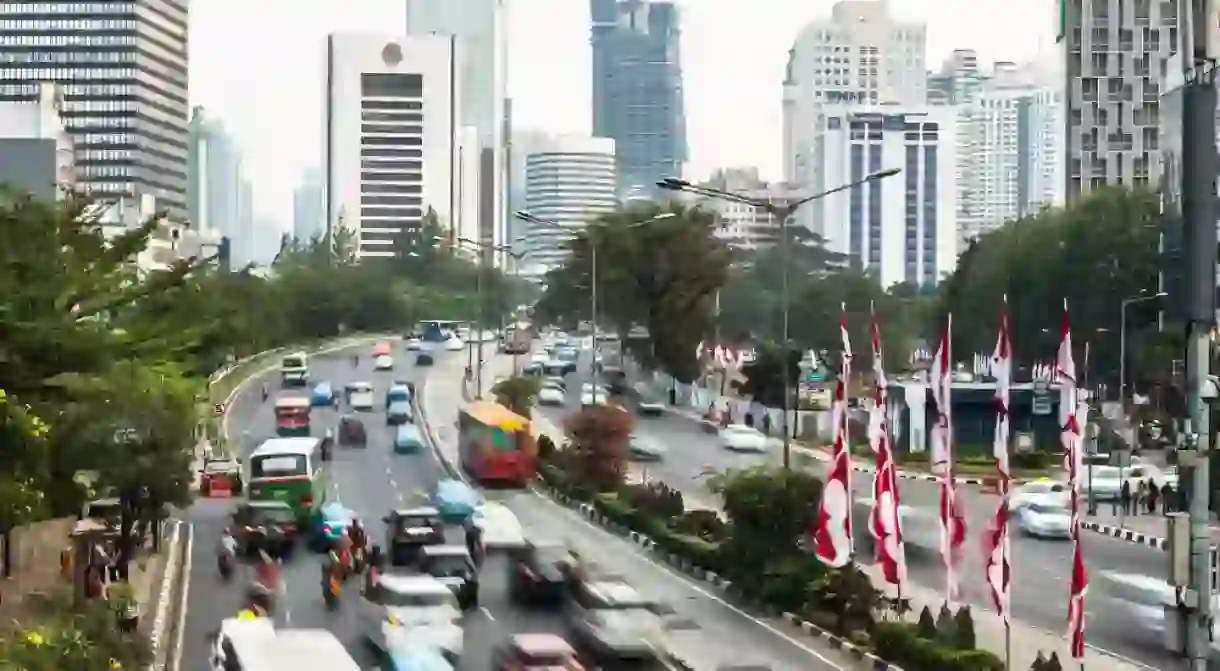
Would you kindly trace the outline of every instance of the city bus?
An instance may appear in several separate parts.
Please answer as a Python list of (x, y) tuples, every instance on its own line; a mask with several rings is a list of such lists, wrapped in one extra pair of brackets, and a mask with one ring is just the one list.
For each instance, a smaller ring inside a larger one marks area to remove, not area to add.
[(298, 351), (287, 355), (282, 358), (280, 370), (281, 374), (282, 386), (307, 386), (309, 377), (308, 364), (308, 357), (306, 353)]
[(458, 441), (461, 464), (464, 470), (480, 483), (506, 484), (524, 487), (535, 476), (537, 451), (530, 421), (500, 404), (488, 401), (474, 401), (460, 412)]
[(294, 396), (281, 396), (276, 399), (274, 409), (276, 421), (276, 434), (285, 437), (310, 435), (310, 414), (312, 407), (311, 399), (306, 397), (293, 395)]
[(282, 437), (265, 440), (247, 459), (247, 488), (249, 501), (280, 501), (288, 504), (293, 508), (302, 529), (309, 529), (313, 514), (326, 503), (326, 475), (321, 454), (322, 450), (322, 439), (311, 437)]

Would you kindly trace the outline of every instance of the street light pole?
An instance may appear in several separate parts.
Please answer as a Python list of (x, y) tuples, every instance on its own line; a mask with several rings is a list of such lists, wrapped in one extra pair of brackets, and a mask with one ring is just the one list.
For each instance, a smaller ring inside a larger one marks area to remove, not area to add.
[(780, 247), (782, 324), (781, 343), (781, 366), (783, 381), (783, 417), (781, 425), (783, 432), (783, 468), (791, 469), (791, 445), (793, 428), (791, 424), (792, 402), (792, 381), (788, 365), (791, 354), (790, 329), (790, 244), (788, 233), (791, 218), (801, 206), (833, 194), (899, 174), (901, 168), (891, 168), (870, 174), (860, 179), (780, 205), (768, 200), (755, 199), (730, 192), (697, 185), (684, 180), (669, 178), (658, 181), (656, 186), (673, 191), (684, 191), (704, 196), (748, 205), (766, 212), (778, 223), (779, 229), (778, 243)]
[[(480, 323), (475, 327), (478, 352), (478, 369), (473, 371), (477, 387), (476, 398), (481, 398), (483, 392), (482, 371), (484, 366), (483, 359), (483, 326), (481, 322), (485, 319), (484, 304), (482, 298), (482, 276), (485, 269), (483, 261), (484, 254), (479, 253), (479, 262), (476, 266), (476, 316)], [(507, 245), (496, 245), (467, 238), (458, 238), (456, 242), (482, 249), (490, 249), (497, 252), (506, 252), (516, 260), (525, 255), (515, 255)], [(469, 343), (468, 352), (468, 362), (472, 361), (475, 353), (475, 343)], [(517, 364), (516, 358), (514, 355), (514, 374), (516, 374)], [(472, 362), (468, 366), (473, 366)]]
[(1121, 411), (1126, 415), (1126, 366), (1127, 360), (1126, 354), (1127, 310), (1131, 305), (1164, 297), (1168, 295), (1165, 291), (1147, 296), (1145, 290), (1139, 295), (1125, 299), (1121, 302), (1120, 311), (1120, 378), (1119, 383), (1120, 391), (1119, 398)]

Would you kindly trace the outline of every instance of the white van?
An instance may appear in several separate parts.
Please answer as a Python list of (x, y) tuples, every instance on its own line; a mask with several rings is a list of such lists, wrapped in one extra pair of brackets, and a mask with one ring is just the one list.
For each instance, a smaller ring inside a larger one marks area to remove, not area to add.
[(320, 629), (286, 629), (277, 631), (269, 618), (253, 620), (228, 619), (224, 621), (213, 645), (208, 667), (214, 671), (296, 671), (307, 668), (323, 668), (329, 671), (359, 671), (360, 667), (333, 633)]

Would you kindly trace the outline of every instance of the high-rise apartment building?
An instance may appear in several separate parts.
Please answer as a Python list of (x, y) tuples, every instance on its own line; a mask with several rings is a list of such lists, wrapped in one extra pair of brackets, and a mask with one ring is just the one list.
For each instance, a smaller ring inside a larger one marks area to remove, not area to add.
[(463, 206), (462, 217), (471, 221), (460, 221), (454, 230), (478, 230), (478, 235), (462, 235), (499, 246), (507, 241), (508, 208), (506, 192), (508, 148), (505, 124), (507, 113), (507, 0), (406, 0), (406, 34), (454, 36), (461, 54), (457, 76), (462, 102), (459, 112), (460, 126), (476, 128), (477, 151), (469, 140), (462, 144), (469, 151), (475, 151), (479, 161), (477, 183), (479, 192), (473, 208)]
[(1062, 53), (1065, 59), (1066, 92), (1064, 172), (1065, 197), (1068, 201), (1103, 186), (1117, 184), (1158, 187), (1161, 167), (1159, 152), (1162, 89), (1164, 82), (1163, 61), (1178, 52), (1179, 0), (1061, 0)]
[(63, 86), (65, 123), (75, 142), (78, 189), (108, 200), (149, 195), (174, 218), (187, 216), (188, 94), (188, 0), (130, 0), (123, 2), (77, 2), (44, 0), (37, 2), (0, 2), (0, 101), (37, 101), (40, 82), (51, 81)]
[(63, 196), (74, 187), (74, 147), (71, 135), (66, 130), (62, 117), (62, 95), (57, 85), (48, 83), (41, 86), (39, 98), (33, 102), (12, 102), (0, 103), (0, 183), (15, 190), (22, 195), (26, 194), (45, 200), (54, 200)]
[[(878, 105), (895, 104), (905, 110), (926, 105), (928, 80), (925, 64), (926, 25), (893, 20), (885, 0), (847, 0), (834, 4), (829, 18), (812, 21), (801, 30), (790, 49), (783, 94), (783, 131), (784, 181), (817, 192), (839, 186), (820, 169), (827, 162), (824, 132), (827, 127), (826, 105), (854, 105), (875, 110)], [(795, 222), (825, 236), (823, 205), (812, 203), (797, 213)]]
[[(751, 205), (714, 198), (701, 198), (696, 201), (698, 207), (716, 212), (718, 219), (717, 235), (731, 247), (746, 249), (756, 249), (774, 245), (779, 235), (780, 222), (769, 213)], [(772, 202), (780, 206), (804, 196), (808, 191), (783, 183), (770, 183), (761, 179), (757, 168), (730, 168), (715, 171), (709, 180), (701, 184), (710, 188), (742, 195), (750, 199)]]
[(240, 233), (239, 226), (241, 191), (244, 175), (242, 154), (234, 139), (228, 134), (219, 119), (209, 117), (204, 107), (194, 107), (189, 127), (188, 170), (188, 220), (199, 230), (213, 230), (233, 240)]
[(451, 36), (333, 34), (328, 38), (326, 62), (324, 180), (328, 231), (340, 226), (355, 233), (356, 258), (393, 257), (401, 237), (409, 238), (403, 244), (419, 244), (423, 217), (429, 209), (436, 211), (441, 225), (454, 230), (460, 184), (454, 169), (459, 153), (461, 94), (457, 79), (460, 61), (457, 39)]
[(592, 85), (593, 135), (614, 139), (618, 164), (618, 181), (621, 193), (636, 190), (652, 191), (656, 181), (668, 177), (680, 177), (687, 154), (684, 100), (680, 54), (680, 32), (679, 11), (675, 3), (644, 0), (590, 0), (592, 27)]
[[(577, 232), (589, 222), (617, 209), (615, 143), (612, 139), (577, 136), (559, 136), (550, 140), (546, 148), (527, 155), (525, 167), (525, 202), (527, 210), (538, 219), (558, 224), (562, 228)], [(568, 255), (563, 243), (572, 236), (553, 226), (529, 224), (527, 229), (528, 267), (521, 272), (523, 276), (539, 278), (549, 270), (562, 264)]]
[(293, 221), (292, 236), (296, 241), (304, 242), (320, 237), (325, 233), (324, 188), (322, 172), (317, 169), (310, 169), (305, 171), (300, 185), (294, 190), (293, 205)]

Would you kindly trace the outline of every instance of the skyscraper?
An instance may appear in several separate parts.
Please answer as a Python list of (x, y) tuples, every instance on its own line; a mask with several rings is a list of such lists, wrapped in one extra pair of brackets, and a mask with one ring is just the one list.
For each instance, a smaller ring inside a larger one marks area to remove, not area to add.
[[(507, 241), (506, 142), (505, 136), (507, 63), (506, 0), (406, 0), (406, 34), (411, 35), (442, 35), (455, 37), (461, 56), (457, 79), (462, 103), (459, 112), (460, 126), (475, 128), (479, 148), (474, 153), (478, 160), (476, 208), (463, 207), (462, 214), (464, 219), (454, 227), (455, 231), (478, 231), (477, 237), (488, 244), (501, 245)], [(465, 156), (475, 148), (464, 141)]]
[(185, 218), (187, 207), (188, 104), (188, 4), (186, 0), (130, 0), (126, 2), (90, 3), (47, 0), (3, 3), (4, 19), (0, 25), (0, 101), (37, 100), (40, 81), (52, 81), (62, 84), (65, 122), (75, 141), (78, 188), (104, 199), (153, 195), (159, 209), (166, 209), (171, 217)]
[(323, 177), (321, 171), (317, 169), (310, 169), (305, 172), (301, 183), (294, 191), (294, 209), (292, 236), (299, 241), (308, 241), (323, 234), (325, 230), (324, 193)]
[(209, 118), (203, 107), (194, 107), (189, 127), (188, 176), (188, 220), (199, 229), (214, 229), (224, 236), (233, 236), (237, 233), (240, 211), (241, 185), (243, 177), (242, 155), (232, 137), (228, 135), (218, 119)]
[[(576, 233), (589, 222), (617, 209), (615, 145), (612, 139), (577, 136), (558, 136), (526, 156), (524, 181), (526, 207), (531, 214), (542, 220), (555, 223)], [(568, 252), (563, 244), (573, 235), (554, 228), (527, 223), (528, 268), (522, 274), (536, 278), (565, 261)]]
[(647, 0), (591, 0), (591, 14), (593, 135), (615, 140), (620, 193), (635, 189), (652, 189), (657, 180), (667, 177), (680, 177), (687, 154), (685, 118), (680, 49), (679, 10), (673, 2), (651, 2)]

